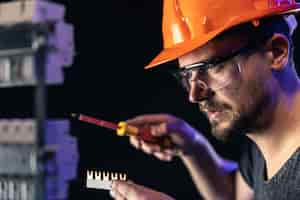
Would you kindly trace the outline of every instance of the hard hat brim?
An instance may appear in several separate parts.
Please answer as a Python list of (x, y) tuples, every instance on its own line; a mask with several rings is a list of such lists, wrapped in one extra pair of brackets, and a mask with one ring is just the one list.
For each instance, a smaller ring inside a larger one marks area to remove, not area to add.
[(219, 34), (228, 29), (239, 24), (240, 24), (265, 17), (276, 15), (290, 14), (295, 13), (300, 11), (300, 3), (297, 3), (292, 6), (284, 6), (277, 8), (270, 9), (266, 10), (247, 13), (242, 16), (238, 16), (225, 24), (221, 27), (204, 35), (203, 37), (183, 42), (176, 45), (171, 48), (167, 48), (161, 51), (149, 64), (145, 66), (145, 69), (150, 69), (155, 67), (161, 64), (174, 60), (183, 55), (197, 48), (202, 46), (214, 38)]

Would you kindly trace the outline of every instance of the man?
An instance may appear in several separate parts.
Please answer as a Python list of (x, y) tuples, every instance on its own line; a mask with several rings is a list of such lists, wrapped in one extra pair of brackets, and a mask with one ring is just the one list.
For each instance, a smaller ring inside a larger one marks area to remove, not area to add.
[[(191, 0), (187, 1), (179, 0), (164, 0), (163, 30), (164, 34), (164, 50), (145, 68), (151, 68), (160, 64), (178, 58), (179, 68), (175, 73), (182, 83), (189, 95), (189, 101), (198, 104), (201, 111), (207, 115), (212, 127), (212, 133), (218, 138), (226, 140), (233, 134), (244, 134), (249, 139), (237, 168), (234, 163), (227, 161), (218, 155), (206, 139), (196, 130), (182, 120), (168, 114), (151, 114), (139, 116), (127, 122), (137, 127), (150, 126), (153, 137), (168, 136), (173, 144), (173, 148), (168, 148), (154, 144), (147, 143), (136, 137), (131, 137), (130, 141), (133, 146), (166, 161), (170, 160), (175, 156), (179, 156), (190, 173), (194, 182), (204, 199), (246, 199), (275, 199), (294, 200), (300, 198), (300, 84), (293, 62), (293, 46), (291, 38), (292, 33), (296, 26), (295, 17), (284, 15), (295, 12), (300, 9), (300, 4), (286, 0), (232, 0), (228, 1), (218, 0), (210, 1)], [(115, 181), (110, 194), (116, 199), (139, 200), (172, 200), (172, 197), (131, 182), (121, 182)]]

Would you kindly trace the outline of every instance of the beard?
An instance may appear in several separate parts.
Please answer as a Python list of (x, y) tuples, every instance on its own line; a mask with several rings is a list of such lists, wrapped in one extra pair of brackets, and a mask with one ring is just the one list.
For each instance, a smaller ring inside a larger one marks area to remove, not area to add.
[(241, 124), (239, 121), (240, 117), (239, 117), (238, 113), (231, 111), (222, 111), (224, 112), (224, 116), (222, 119), (218, 120), (210, 120), (211, 132), (213, 136), (217, 139), (222, 141), (226, 141), (234, 135), (237, 135), (234, 133), (238, 132), (238, 130)]
[(217, 117), (218, 118), (211, 119), (207, 113), (205, 113), (210, 123), (211, 134), (217, 139), (222, 141), (226, 141), (234, 135), (236, 135), (236, 132), (240, 132), (237, 130), (242, 130), (244, 126), (245, 125), (241, 125), (244, 124), (241, 116), (239, 112), (236, 112), (229, 108), (225, 108), (227, 109), (220, 109), (219, 113)]
[(204, 106), (200, 106), (200, 110), (206, 109), (211, 110), (215, 110), (220, 112), (216, 118), (210, 118), (208, 114), (204, 112), (210, 122), (211, 130), (212, 135), (217, 139), (223, 141), (227, 141), (238, 135), (245, 135), (250, 132), (257, 131), (266, 128), (271, 120), (271, 117), (265, 117), (264, 113), (270, 113), (266, 112), (271, 104), (272, 99), (265, 95), (257, 95), (257, 90), (253, 90), (256, 91), (256, 95), (249, 95), (249, 99), (245, 102), (240, 102), (240, 109), (235, 109), (228, 104), (220, 102), (214, 99), (209, 101), (204, 104)]

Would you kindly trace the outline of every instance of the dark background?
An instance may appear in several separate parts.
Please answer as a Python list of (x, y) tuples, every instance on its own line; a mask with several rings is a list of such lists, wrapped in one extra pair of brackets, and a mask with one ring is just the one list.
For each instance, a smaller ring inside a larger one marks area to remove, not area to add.
[[(158, 72), (145, 72), (143, 68), (162, 48), (161, 28), (162, 0), (124, 0), (90, 1), (55, 0), (66, 7), (66, 21), (74, 25), (75, 31), (76, 56), (73, 66), (65, 69), (65, 85), (48, 87), (48, 110), (49, 118), (61, 118), (68, 117), (70, 112), (75, 112), (87, 114), (116, 122), (130, 118), (139, 114), (164, 112), (173, 114), (184, 119), (203, 132), (213, 144), (219, 153), (228, 158), (234, 159), (238, 158), (239, 141), (235, 140), (230, 144), (223, 144), (213, 139), (209, 134), (209, 126), (206, 120), (198, 111), (197, 106), (190, 104), (173, 78), (167, 74)], [(71, 182), (69, 193), (70, 199), (106, 200), (110, 198), (107, 191), (85, 189), (85, 173), (87, 169), (94, 169), (106, 171), (127, 173), (130, 179), (138, 183), (169, 194), (177, 199), (200, 199), (191, 180), (180, 160), (175, 160), (171, 162), (161, 162), (141, 152), (134, 150), (129, 144), (127, 138), (119, 138), (106, 129), (72, 120), (71, 133), (78, 138), (80, 157), (78, 169), (78, 178)], [(1, 117), (32, 117), (33, 93), (31, 88), (13, 89), (2, 89), (1, 100), (2, 108)], [(299, 52), (296, 47), (295, 56)], [(299, 34), (298, 28), (295, 35)], [(296, 63), (300, 62), (296, 58)]]

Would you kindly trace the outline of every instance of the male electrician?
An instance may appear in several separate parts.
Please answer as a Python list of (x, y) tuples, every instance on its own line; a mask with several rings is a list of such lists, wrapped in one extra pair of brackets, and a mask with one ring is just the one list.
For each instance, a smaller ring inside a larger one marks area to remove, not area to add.
[[(146, 68), (148, 69), (171, 60), (178, 59), (179, 68), (173, 72), (179, 79), (188, 93), (190, 102), (198, 104), (200, 109), (208, 118), (212, 128), (212, 134), (224, 141), (233, 134), (242, 134), (246, 136), (248, 141), (237, 167), (219, 156), (205, 138), (196, 130), (184, 121), (168, 114), (151, 114), (139, 116), (127, 122), (138, 127), (149, 125), (154, 137), (168, 136), (172, 141), (174, 148), (165, 148), (155, 144), (146, 143), (135, 137), (130, 137), (130, 142), (134, 147), (165, 161), (169, 160), (178, 155), (185, 165), (203, 198), (208, 200), (229, 199), (245, 200), (249, 199), (268, 200), (300, 200), (300, 84), (293, 61), (293, 45), (291, 37), (297, 23), (293, 14), (300, 9), (300, 4), (292, 0), (164, 0), (163, 27), (164, 49)], [(130, 182), (114, 181), (111, 195), (118, 200), (172, 200), (170, 196)]]

